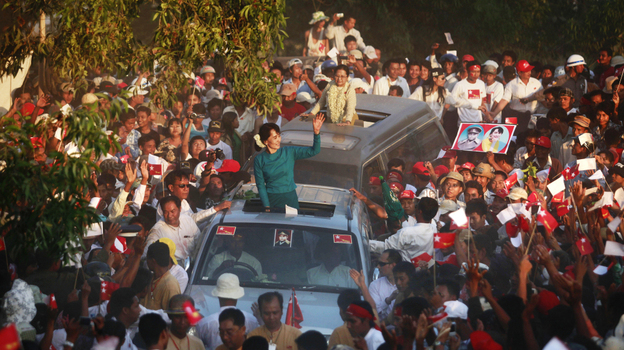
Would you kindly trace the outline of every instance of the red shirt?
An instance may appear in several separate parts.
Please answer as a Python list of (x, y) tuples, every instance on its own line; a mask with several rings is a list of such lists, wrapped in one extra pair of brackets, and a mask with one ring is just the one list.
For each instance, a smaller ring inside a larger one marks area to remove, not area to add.
[(287, 108), (284, 106), (282, 106), (281, 111), (282, 111), (281, 116), (290, 121), (297, 115), (304, 113), (307, 109), (301, 105), (297, 103), (296, 102), (292, 108)]

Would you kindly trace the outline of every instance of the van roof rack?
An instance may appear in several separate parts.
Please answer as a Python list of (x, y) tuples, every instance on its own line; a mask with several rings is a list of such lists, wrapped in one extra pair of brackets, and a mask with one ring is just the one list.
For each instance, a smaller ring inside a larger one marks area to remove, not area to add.
[[(299, 202), (299, 206), (298, 215), (310, 215), (320, 217), (333, 217), (336, 205), (332, 204), (315, 203), (307, 202)], [(272, 213), (285, 213), (285, 208), (274, 208), (266, 209), (259, 198), (253, 198), (245, 201), (243, 208), (243, 212), (248, 213), (263, 213), (267, 212)]]

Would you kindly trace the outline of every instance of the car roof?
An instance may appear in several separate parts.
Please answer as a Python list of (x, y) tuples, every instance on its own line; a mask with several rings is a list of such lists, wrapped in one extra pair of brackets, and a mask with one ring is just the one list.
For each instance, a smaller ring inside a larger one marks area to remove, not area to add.
[[(338, 144), (346, 138), (347, 142), (352, 138), (357, 139), (357, 143), (347, 150), (336, 147), (328, 147), (326, 142), (321, 142), (323, 161), (330, 163), (339, 163), (359, 166), (369, 158), (384, 150), (389, 142), (395, 142), (408, 133), (408, 127), (415, 124), (412, 128), (416, 127), (430, 121), (435, 122), (436, 118), (426, 103), (405, 98), (362, 94), (357, 94), (357, 100), (356, 111), (360, 119), (375, 120), (374, 124), (368, 127), (346, 126), (340, 126), (330, 123), (324, 123), (321, 129), (321, 136), (328, 134)], [(312, 135), (311, 117), (304, 121), (299, 118), (295, 118), (282, 127), (282, 143), (286, 145), (307, 146), (312, 145)], [(310, 134), (310, 137), (288, 137), (288, 132), (293, 132)]]
[[(301, 214), (294, 216), (288, 216), (284, 213), (271, 213), (248, 210), (243, 210), (248, 200), (233, 200), (230, 210), (220, 217), (212, 226), (228, 224), (246, 224), (250, 223), (257, 224), (282, 224), (298, 226), (310, 226), (341, 230), (345, 231), (349, 230), (349, 225), (352, 215), (350, 205), (358, 203), (353, 200), (353, 196), (350, 191), (343, 189), (314, 185), (298, 184), (296, 189), (302, 213), (306, 203), (327, 205), (327, 210), (331, 210), (330, 215), (311, 215)], [(255, 184), (247, 184), (242, 187), (240, 191), (244, 192), (255, 189)]]

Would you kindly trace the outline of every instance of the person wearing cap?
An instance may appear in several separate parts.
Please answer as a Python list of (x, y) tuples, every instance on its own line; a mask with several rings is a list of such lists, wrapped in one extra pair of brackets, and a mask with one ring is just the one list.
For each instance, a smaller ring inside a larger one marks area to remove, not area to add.
[[(579, 159), (594, 158), (595, 147), (595, 143), (593, 137), (591, 133), (584, 133), (574, 137), (573, 142), (572, 154), (576, 156), (576, 160), (571, 162), (567, 163), (566, 167), (572, 168), (576, 166)], [(582, 181), (588, 177), (587, 170), (583, 170), (585, 171), (580, 171), (580, 177), (575, 178), (576, 181)]]
[(294, 84), (296, 89), (295, 93), (303, 92), (314, 93), (318, 96), (320, 96), (321, 92), (305, 73), (302, 68), (304, 63), (298, 58), (293, 58), (288, 63), (288, 70), (290, 71), (291, 77), (290, 79), (283, 81), (283, 84)]
[(522, 113), (527, 112), (534, 113), (538, 107), (538, 103), (531, 96), (543, 89), (542, 84), (536, 79), (531, 77), (531, 72), (535, 67), (530, 65), (526, 60), (520, 60), (516, 65), (517, 77), (507, 83), (503, 97), (500, 102), (494, 110), (486, 117), (490, 121), (508, 105), (511, 110)]
[(353, 336), (355, 347), (358, 349), (376, 349), (380, 346), (385, 343), (383, 335), (374, 322), (376, 320), (371, 305), (366, 301), (354, 301), (346, 310), (347, 319), (346, 320), (348, 328)]
[(207, 91), (213, 90), (214, 89), (213, 84), (215, 77), (216, 72), (214, 68), (210, 65), (206, 65), (201, 68), (199, 76), (203, 79), (204, 83), (202, 87), (202, 92), (204, 93)]
[(145, 102), (145, 97), (148, 93), (148, 91), (141, 88), (142, 87), (132, 85), (128, 89), (129, 97), (127, 103), (128, 101), (128, 106), (134, 109), (138, 108), (137, 107)]
[(311, 108), (313, 106), (312, 105), (316, 103), (316, 99), (312, 97), (309, 93), (305, 92), (301, 92), (296, 95), (296, 97), (295, 101), (302, 106), (307, 110)]
[[(280, 117), (283, 117), (287, 121), (291, 121), (297, 116), (306, 112), (306, 108), (296, 102), (296, 97), (298, 93), (304, 93), (302, 92), (298, 92), (295, 85), (291, 83), (284, 83), (281, 87), (279, 94), (281, 97), (281, 113)], [(282, 125), (281, 120), (275, 124)]]
[(413, 93), (408, 97), (411, 99), (426, 102), (440, 120), (441, 124), (444, 115), (450, 106), (449, 100), (450, 94), (449, 90), (445, 86), (446, 78), (441, 68), (436, 68), (431, 71), (432, 79), (427, 81), (420, 80), (420, 85), (416, 87)]
[(535, 166), (539, 171), (543, 170), (550, 169), (549, 174), (549, 179), (551, 180), (564, 170), (559, 160), (550, 156), (551, 142), (547, 137), (541, 136), (536, 140), (535, 147), (535, 156), (528, 158), (523, 165), (522, 169), (526, 169), (530, 165)]
[(574, 94), (572, 90), (568, 88), (561, 88), (558, 95), (557, 102), (561, 108), (562, 108), (566, 111), (568, 115), (573, 113), (577, 113), (578, 109), (573, 107), (575, 103), (576, 99)]
[(433, 198), (436, 199), (437, 197), (436, 192), (433, 186), (431, 179), (431, 171), (426, 166), (427, 163), (420, 162), (416, 162), (413, 167), (411, 172), (414, 176), (413, 177), (413, 186), (409, 184), (406, 185), (406, 190), (412, 191), (418, 199), (425, 197)]
[[(209, 125), (208, 132), (209, 136), (207, 145), (206, 150), (213, 151), (217, 149), (221, 149), (226, 159), (232, 159), (232, 151), (231, 147), (221, 140), (225, 130), (223, 129), (221, 121), (211, 121)], [(221, 167), (222, 159), (216, 159), (214, 166), (217, 168)]]
[(479, 183), (482, 187), (483, 197), (489, 205), (493, 202), (494, 193), (489, 190), (489, 186), (490, 182), (494, 177), (494, 169), (487, 163), (479, 163), (476, 167), (472, 169), (473, 179)]
[(516, 187), (514, 187), (511, 191), (507, 196), (507, 197), (510, 201), (512, 204), (519, 203), (523, 203), (527, 201), (528, 200), (528, 196), (526, 190), (522, 188)]
[(205, 350), (204, 345), (200, 339), (193, 335), (187, 334), (191, 327), (189, 320), (183, 307), (184, 302), (189, 302), (195, 307), (194, 299), (187, 295), (179, 294), (174, 296), (170, 299), (168, 308), (166, 311), (171, 321), (171, 324), (169, 328), (169, 339), (167, 345), (167, 349), (189, 350)]
[(338, 65), (335, 70), (334, 81), (330, 82), (324, 90), (318, 102), (314, 107), (307, 115), (313, 116), (320, 112), (321, 108), (326, 107), (327, 119), (330, 122), (342, 126), (353, 125), (357, 117), (355, 111), (357, 99), (355, 91), (350, 83), (348, 83), (349, 73), (349, 68), (344, 65)]
[(298, 349), (295, 339), (303, 333), (300, 330), (292, 326), (282, 323), (281, 320), (283, 313), (283, 297), (281, 293), (277, 292), (268, 292), (259, 296), (257, 302), (264, 324), (249, 332), (248, 337), (260, 336), (268, 341), (273, 350), (294, 350)]
[(175, 277), (179, 284), (181, 292), (185, 290), (188, 284), (188, 275), (183, 267), (179, 265), (175, 257), (176, 247), (175, 243), (169, 238), (160, 238), (155, 242), (160, 242), (166, 244), (169, 248), (170, 259), (169, 266), (169, 272)]
[[(496, 80), (497, 66), (498, 66), (494, 61), (488, 60), (483, 65), (481, 71), (481, 79), (484, 81), (486, 89), (486, 103), (487, 111), (491, 112), (496, 109), (496, 108), (503, 98), (505, 90), (504, 85)], [(501, 113), (496, 114), (492, 114), (493, 122), (500, 123), (501, 121)]]
[[(563, 143), (559, 146), (558, 157), (552, 156), (558, 159), (562, 165), (569, 163), (577, 159), (572, 152), (574, 146), (574, 142), (573, 138), (581, 134), (591, 132), (590, 125), (591, 122), (590, 119), (582, 115), (575, 115), (573, 120), (568, 123), (570, 132), (566, 136)], [(552, 147), (555, 147), (554, 142)], [(553, 153), (551, 151), (551, 156)]]
[(415, 193), (410, 190), (405, 190), (400, 193), (398, 197), (405, 214), (408, 216), (408, 222), (411, 218), (411, 220), (416, 221), (415, 216), (415, 209), (416, 211), (415, 202)]
[(458, 125), (462, 122), (468, 123), (471, 122), (481, 122), (483, 119), (483, 114), (486, 110), (484, 99), (486, 98), (485, 85), (480, 79), (480, 64), (476, 61), (472, 61), (467, 63), (468, 69), (468, 78), (460, 81), (453, 88), (451, 96), (459, 116)]
[(334, 47), (340, 52), (348, 52), (344, 43), (345, 38), (350, 35), (356, 39), (358, 49), (364, 50), (366, 46), (359, 31), (355, 29), (356, 19), (351, 16), (344, 16), (343, 26), (335, 26), (335, 24), (343, 15), (337, 13), (332, 16), (332, 20), (327, 27), (326, 37), (332, 41)]
[(451, 200), (457, 202), (460, 206), (464, 207), (465, 203), (459, 200), (460, 196), (463, 192), (464, 188), (464, 179), (459, 173), (455, 172), (450, 172), (440, 181), (440, 187), (444, 193), (443, 200)]
[(380, 59), (381, 51), (378, 49), (373, 48), (375, 47), (368, 45), (363, 51), (364, 57), (363, 57), (367, 72), (373, 77), (377, 78), (381, 76), (380, 70), (381, 68), (380, 63)]
[(403, 91), (402, 97), (410, 97), (410, 92), (409, 87), (406, 80), (399, 76), (400, 71), (400, 63), (398, 59), (393, 59), (389, 61), (387, 75), (381, 78), (375, 82), (373, 89), (373, 94), (378, 95), (387, 96), (389, 92), (391, 86), (399, 86)]
[(215, 289), (211, 292), (212, 296), (218, 298), (220, 309), (216, 312), (205, 317), (197, 323), (196, 328), (198, 336), (204, 344), (206, 349), (215, 349), (224, 343), (219, 336), (219, 328), (220, 324), (219, 319), (220, 315), (227, 309), (235, 309), (240, 311), (244, 316), (244, 320), (243, 325), (248, 333), (257, 328), (259, 324), (255, 316), (248, 312), (236, 308), (238, 299), (242, 298), (245, 294), (244, 288), (240, 287), (239, 279), (237, 275), (230, 273), (222, 273), (217, 280)]
[(69, 106), (73, 111), (73, 107), (71, 103), (73, 102), (75, 90), (74, 86), (70, 83), (69, 82), (65, 82), (60, 85), (59, 91), (62, 98), (60, 102), (62, 107), (69, 105)]
[(531, 129), (527, 131), (524, 143), (526, 145), (518, 148), (514, 156), (514, 160), (513, 167), (515, 168), (519, 168), (523, 165), (524, 161), (535, 154), (535, 143), (540, 135), (538, 131), (534, 129)]
[(478, 147), (481, 143), (479, 136), (483, 131), (481, 127), (477, 125), (474, 125), (467, 128), (466, 133), (467, 137), (465, 139), (458, 141), (457, 146), (459, 150), (467, 151), (471, 151)]
[(467, 162), (457, 167), (457, 171), (461, 174), (464, 179), (465, 183), (469, 181), (473, 180), (471, 171), (475, 166), (475, 165), (469, 162)]

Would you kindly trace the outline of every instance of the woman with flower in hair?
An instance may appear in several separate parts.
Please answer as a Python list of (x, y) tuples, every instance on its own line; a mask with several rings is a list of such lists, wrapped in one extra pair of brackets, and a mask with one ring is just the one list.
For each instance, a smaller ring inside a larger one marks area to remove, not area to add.
[(327, 106), (327, 113), (328, 121), (342, 126), (347, 125), (353, 125), (357, 117), (355, 110), (356, 106), (356, 94), (355, 90), (348, 81), (349, 75), (349, 68), (345, 65), (340, 65), (335, 68), (334, 81), (330, 82), (324, 90), (318, 102), (308, 115), (314, 115), (319, 112), (321, 108)]
[(314, 135), (312, 147), (281, 147), (281, 135), (279, 126), (273, 123), (266, 123), (261, 126), (258, 134), (254, 136), (256, 150), (265, 150), (256, 155), (254, 162), (254, 174), (259, 195), (265, 208), (283, 208), (287, 205), (294, 208), (299, 208), (298, 198), (296, 192), (296, 185), (294, 179), (294, 166), (295, 160), (309, 158), (320, 152), (320, 130), (325, 118), (320, 112), (313, 120), (313, 127)]

